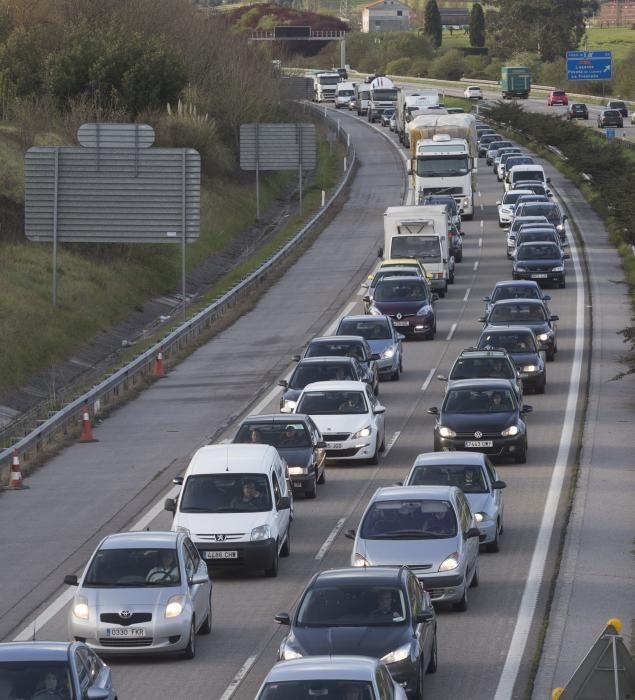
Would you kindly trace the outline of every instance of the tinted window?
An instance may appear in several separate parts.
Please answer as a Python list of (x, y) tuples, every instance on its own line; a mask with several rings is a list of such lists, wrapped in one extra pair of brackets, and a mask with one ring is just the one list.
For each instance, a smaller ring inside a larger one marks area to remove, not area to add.
[(352, 366), (348, 363), (337, 364), (329, 363), (322, 365), (301, 363), (295, 369), (289, 381), (289, 387), (293, 389), (304, 389), (308, 384), (322, 381), (343, 380), (357, 380), (358, 378)]
[(519, 249), (517, 255), (517, 259), (531, 259), (535, 260), (544, 259), (552, 259), (561, 257), (559, 249), (555, 244), (539, 243), (524, 243)]
[(410, 269), (400, 270), (396, 270), (378, 271), (373, 278), (370, 287), (375, 288), (378, 283), (385, 277), (414, 277), (412, 276), (421, 277), (420, 272), (414, 267)]
[(503, 304), (497, 304), (493, 307), (488, 320), (492, 323), (498, 323), (502, 322), (522, 325), (527, 322), (545, 321), (547, 318), (544, 308), (541, 304), (519, 303), (507, 303)]
[(391, 331), (388, 323), (385, 319), (351, 320), (344, 319), (340, 324), (338, 330), (338, 334), (347, 335), (358, 335), (363, 337), (368, 340), (389, 339), (392, 337)]
[(362, 361), (366, 361), (366, 354), (364, 348), (359, 341), (321, 341), (319, 342), (311, 343), (308, 348), (306, 354), (307, 357), (331, 356), (350, 356)]
[(423, 539), (436, 539), (456, 536), (456, 520), (453, 508), (448, 501), (434, 500), (411, 500), (375, 501), (364, 516), (359, 535), (364, 539), (380, 540)]
[(176, 549), (143, 548), (108, 549), (102, 548), (96, 553), (90, 564), (83, 585), (90, 587), (123, 587), (170, 586), (180, 584), (180, 576), (177, 553)]
[(234, 440), (235, 443), (259, 443), (266, 444), (276, 447), (310, 447), (310, 436), (303, 421), (296, 421), (290, 416), (288, 421), (266, 422), (250, 421), (243, 424)]
[(297, 407), (297, 412), (312, 415), (353, 414), (361, 414), (368, 413), (368, 409), (363, 392), (355, 391), (329, 391), (315, 392), (311, 391), (302, 395)]
[(469, 389), (455, 389), (451, 388), (446, 395), (443, 406), (443, 412), (448, 413), (475, 414), (482, 413), (493, 413), (513, 411), (517, 406), (511, 390), (502, 388), (473, 390)]
[(544, 182), (544, 172), (541, 170), (524, 170), (520, 172), (513, 173), (513, 177), (515, 181), (525, 180), (528, 181), (537, 181)]
[(377, 286), (375, 291), (374, 298), (377, 302), (405, 302), (410, 301), (425, 302), (428, 298), (428, 291), (427, 286), (423, 281), (419, 282), (415, 280), (406, 282), (382, 280)]
[(362, 582), (338, 586), (315, 586), (306, 593), (300, 605), (296, 623), (301, 626), (333, 627), (344, 626), (391, 626), (404, 623), (407, 618), (407, 609), (402, 591), (398, 587), (380, 586)]
[(266, 476), (262, 474), (230, 473), (192, 475), (187, 478), (180, 502), (180, 512), (226, 513), (249, 512), (262, 512), (271, 510), (271, 499), (268, 481)]
[[(279, 682), (271, 682), (266, 684), (257, 700), (313, 700), (320, 698), (327, 700), (347, 700), (352, 697), (358, 700), (374, 700), (374, 694), (371, 683), (366, 681), (352, 681), (328, 680), (317, 678), (313, 680), (298, 680)], [(387, 699), (393, 696), (386, 696)]]
[(541, 292), (536, 286), (530, 285), (522, 285), (516, 286), (512, 285), (496, 287), (491, 297), (491, 301), (494, 302), (507, 299), (520, 298), (541, 298)]
[(487, 493), (489, 489), (481, 467), (474, 465), (447, 464), (431, 465), (426, 464), (415, 468), (409, 480), (407, 485), (432, 485), (455, 486), (467, 493)]
[(498, 333), (494, 334), (486, 333), (482, 336), (479, 342), (479, 349), (501, 347), (513, 353), (523, 353), (536, 352), (536, 346), (533, 334), (525, 333), (506, 332), (504, 333)]
[[(14, 661), (0, 661), (0, 696), (3, 700), (7, 698), (30, 698), (36, 695), (43, 698), (50, 697), (54, 700), (58, 700), (62, 697), (66, 700), (72, 700), (76, 697), (73, 688), (71, 672), (67, 662)], [(59, 695), (54, 693), (48, 695), (44, 692), (47, 687), (59, 690)], [(84, 669), (84, 677), (88, 680), (88, 671)]]
[(500, 357), (460, 357), (455, 363), (449, 378), (453, 380), (477, 378), (504, 378), (511, 379), (515, 377), (515, 372), (508, 360)]

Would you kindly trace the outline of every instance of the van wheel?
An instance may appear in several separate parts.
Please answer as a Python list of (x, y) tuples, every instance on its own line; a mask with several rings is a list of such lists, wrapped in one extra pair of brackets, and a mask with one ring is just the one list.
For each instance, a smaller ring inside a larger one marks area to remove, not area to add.
[(206, 617), (199, 631), (200, 635), (208, 635), (211, 633), (212, 621), (212, 605), (211, 592), (210, 594), (208, 612)]
[(287, 531), (287, 535), (284, 543), (282, 547), (280, 552), (280, 556), (285, 558), (289, 556), (291, 552), (291, 541), (290, 536), (291, 528), (289, 527)]
[(304, 490), (304, 495), (306, 499), (315, 499), (317, 492), (317, 481), (315, 477), (314, 477), (310, 486)]
[(467, 582), (465, 584), (462, 598), (456, 603), (453, 604), (453, 610), (460, 612), (465, 612), (468, 608), (468, 587)]
[(438, 654), (437, 639), (436, 630), (435, 630), (432, 649), (430, 659), (427, 668), (426, 673), (431, 674), (436, 673), (438, 666)]
[(326, 481), (326, 467), (324, 467), (322, 471), (322, 473), (320, 477), (318, 478), (317, 483), (320, 485), (324, 484)]
[(196, 652), (196, 638), (195, 621), (193, 617), (190, 626), (190, 634), (187, 645), (183, 652), (183, 656), (187, 659), (191, 659), (195, 658)]
[(471, 588), (477, 588), (479, 584), (479, 572), (478, 563), (476, 563), (474, 572), (470, 585)]
[(264, 570), (264, 572), (266, 577), (274, 578), (278, 576), (279, 562), (279, 557), (277, 543), (276, 544), (274, 555), (271, 567)]

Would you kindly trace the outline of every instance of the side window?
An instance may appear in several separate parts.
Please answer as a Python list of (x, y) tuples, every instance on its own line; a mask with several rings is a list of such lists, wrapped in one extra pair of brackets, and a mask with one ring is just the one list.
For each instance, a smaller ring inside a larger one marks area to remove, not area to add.
[(80, 649), (75, 654), (75, 662), (77, 670), (77, 675), (80, 687), (82, 697), (85, 695), (91, 683), (90, 673), (86, 664), (80, 655)]
[(200, 563), (200, 556), (197, 549), (189, 539), (184, 540), (185, 549), (189, 555), (192, 559), (193, 564), (196, 570), (198, 570)]
[(281, 492), (279, 483), (275, 473), (272, 476), (272, 482), (274, 497), (274, 502), (277, 504), (281, 496)]
[(410, 575), (408, 578), (408, 593), (411, 603), (413, 617), (415, 616), (423, 610), (423, 597), (420, 583), (414, 575)]
[(185, 547), (183, 551), (184, 557), (184, 561), (186, 576), (189, 580), (195, 573), (198, 567), (189, 551)]
[(101, 669), (101, 663), (97, 657), (89, 650), (81, 647), (77, 652), (78, 659), (82, 662), (83, 666), (87, 672), (90, 684), (92, 685), (98, 676)]
[(466, 499), (462, 491), (459, 495), (460, 512), (462, 531), (466, 532), (470, 527), (472, 519), (472, 514)]
[(495, 469), (488, 458), (486, 456), (485, 461), (485, 465), (490, 481), (492, 485), (498, 478), (497, 473)]
[(394, 697), (392, 680), (390, 674), (384, 666), (378, 669), (376, 677), (380, 700), (393, 700)]

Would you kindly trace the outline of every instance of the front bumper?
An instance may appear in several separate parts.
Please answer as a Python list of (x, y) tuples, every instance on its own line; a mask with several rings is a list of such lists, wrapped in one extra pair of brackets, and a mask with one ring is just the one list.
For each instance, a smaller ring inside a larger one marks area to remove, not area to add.
[(494, 520), (484, 520), (477, 524), (480, 534), (480, 543), (481, 545), (493, 542), (496, 536), (497, 530), (497, 522)]
[(385, 376), (393, 373), (398, 370), (399, 362), (399, 356), (397, 352), (390, 358), (383, 358), (377, 361), (377, 365), (380, 376)]
[[(253, 542), (247, 541), (227, 542), (223, 543), (198, 541), (193, 542), (203, 559), (209, 567), (241, 566), (250, 569), (256, 570), (270, 568), (274, 559), (276, 547), (275, 539), (271, 538), (267, 540)], [(227, 554), (225, 555), (211, 554), (220, 552), (235, 552), (236, 556)], [(224, 558), (215, 558), (219, 556)]]
[(375, 453), (375, 448), (376, 436), (372, 435), (365, 438), (343, 440), (340, 442), (327, 442), (326, 453), (326, 461), (358, 461), (371, 459)]
[(417, 662), (407, 658), (407, 659), (386, 665), (394, 681), (405, 689), (407, 693), (415, 693), (417, 688), (417, 680), (418, 666)]
[(433, 574), (417, 575), (418, 579), (424, 584), (426, 590), (429, 594), (433, 604), (451, 604), (460, 601), (463, 596), (465, 585), (465, 571), (453, 574), (447, 574), (443, 573)]
[(311, 471), (305, 474), (290, 475), (289, 477), (294, 493), (304, 493), (309, 487), (313, 489), (313, 482), (316, 477), (314, 471)]
[(398, 332), (410, 337), (419, 335), (432, 333), (434, 326), (434, 316), (430, 314), (425, 316), (411, 316), (398, 320), (393, 317), (392, 316), (393, 324)]
[[(512, 437), (484, 437), (478, 440), (466, 437), (447, 438), (437, 437), (437, 443), (440, 451), (472, 451), (481, 452), (491, 457), (512, 457), (521, 451), (525, 435), (522, 433)], [(476, 446), (469, 447), (467, 443), (478, 443)]]

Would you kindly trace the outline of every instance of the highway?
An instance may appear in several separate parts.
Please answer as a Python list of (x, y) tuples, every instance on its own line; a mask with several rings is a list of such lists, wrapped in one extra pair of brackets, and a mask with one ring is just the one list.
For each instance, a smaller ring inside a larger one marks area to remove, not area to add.
[[(244, 316), (95, 430), (99, 443), (69, 447), (29, 479), (30, 491), (3, 497), (0, 527), (13, 534), (3, 552), (13, 564), (0, 570), (2, 637), (9, 640), (26, 628), (37, 608), (41, 613), (62, 590), (59, 586), (63, 574), (80, 570), (100, 534), (134, 525), (167, 530), (171, 517), (157, 508), (140, 524), (138, 520), (151, 504), (161, 502), (171, 477), (181, 470), (197, 446), (231, 436), (236, 418), (250, 410), (261, 412), (278, 410), (276, 380), (288, 374), (290, 357), (314, 334), (329, 332), (342, 314), (360, 310), (360, 284), (372, 268), (382, 237), (383, 209), (407, 201), (403, 154), (389, 133), (341, 111), (341, 119), (357, 149), (360, 166), (345, 204), (305, 255)], [(425, 410), (440, 403), (444, 386), (434, 375), (447, 370), (459, 351), (477, 340), (484, 296), (496, 281), (511, 276), (495, 206), (502, 188), (482, 159), (474, 221), (464, 223), (464, 257), (447, 297), (437, 303), (438, 333), (434, 342), (406, 342), (403, 379), (380, 384), (380, 399), (386, 408), (388, 450), (378, 467), (329, 465), (327, 479), (314, 501), (297, 500), (291, 556), (283, 560), (276, 580), (227, 572), (214, 573), (213, 634), (199, 639), (197, 659), (110, 659), (120, 698), (211, 698), (245, 700), (252, 698), (274, 660), (283, 631), (273, 622), (274, 613), (291, 609), (314, 570), (347, 565), (352, 544), (341, 533), (356, 524), (373, 489), (403, 480), (416, 454), (432, 449), (432, 418)], [(529, 418), (529, 456), (527, 465), (496, 465), (507, 486), (505, 493), (505, 529), (499, 554), (482, 554), (480, 586), (470, 591), (470, 607), (466, 614), (439, 610), (439, 671), (426, 679), (428, 697), (479, 700), (522, 697), (530, 675), (566, 511), (566, 498), (577, 441), (577, 420), (585, 387), (586, 369), (583, 349), (589, 345), (585, 286), (577, 248), (572, 244), (566, 290), (552, 290), (551, 312), (560, 314), (558, 356), (548, 367), (547, 394), (525, 396), (535, 411)], [(37, 639), (66, 637), (65, 611), (45, 615), (35, 628)], [(560, 175), (552, 174), (556, 191)]]

